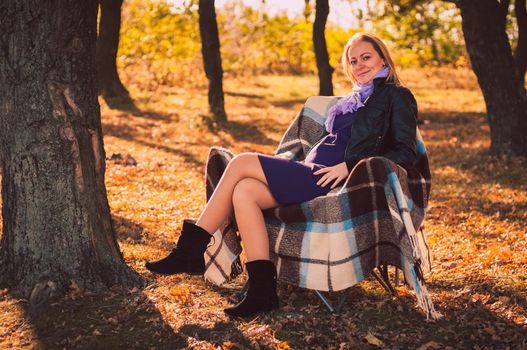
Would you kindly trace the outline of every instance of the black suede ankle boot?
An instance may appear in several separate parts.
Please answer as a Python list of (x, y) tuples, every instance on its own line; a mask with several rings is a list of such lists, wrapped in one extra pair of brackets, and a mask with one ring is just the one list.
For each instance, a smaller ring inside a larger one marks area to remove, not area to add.
[(226, 314), (232, 317), (239, 317), (246, 318), (254, 316), (259, 313), (269, 312), (279, 307), (278, 297), (276, 292), (277, 278), (277, 274), (275, 266), (270, 260), (257, 260), (246, 263), (246, 266), (249, 277), (249, 288), (245, 297), (238, 305), (224, 310)]
[(152, 272), (167, 275), (179, 273), (186, 273), (192, 275), (202, 275), (205, 271), (204, 253), (212, 237), (207, 231), (196, 225), (191, 220), (184, 220), (182, 232), (176, 246), (168, 256), (160, 260), (153, 262), (146, 262), (145, 267)]

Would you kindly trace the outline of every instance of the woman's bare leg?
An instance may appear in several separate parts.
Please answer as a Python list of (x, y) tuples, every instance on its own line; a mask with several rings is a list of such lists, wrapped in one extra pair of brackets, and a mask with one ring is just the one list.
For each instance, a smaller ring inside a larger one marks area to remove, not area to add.
[(257, 153), (243, 153), (234, 157), (229, 163), (213, 194), (199, 217), (196, 224), (211, 234), (215, 234), (214, 233), (231, 213), (233, 209), (232, 200), (234, 190), (239, 181), (246, 178), (250, 178), (258, 180), (262, 183), (267, 184), (266, 178), (261, 166)]
[(269, 245), (268, 234), (266, 229), (262, 210), (272, 208), (278, 206), (278, 204), (272, 195), (267, 184), (253, 178), (245, 178), (238, 182), (234, 190), (232, 197), (236, 220), (243, 244), (246, 257), (248, 262), (259, 260), (269, 260)]

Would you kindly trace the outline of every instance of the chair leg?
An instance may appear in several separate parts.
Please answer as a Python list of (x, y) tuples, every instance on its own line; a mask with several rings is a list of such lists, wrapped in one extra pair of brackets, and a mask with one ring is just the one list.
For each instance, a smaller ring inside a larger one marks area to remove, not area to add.
[(247, 279), (247, 281), (242, 288), (236, 295), (238, 299), (238, 301), (242, 301), (245, 297), (249, 288), (249, 282)]
[(392, 295), (396, 295), (397, 293), (395, 289), (391, 284), (389, 280), (388, 271), (388, 267), (387, 265), (383, 265), (376, 268), (379, 272), (372, 270), (372, 274), (383, 287), (384, 289)]
[(327, 297), (322, 294), (322, 292), (315, 290), (316, 293), (330, 312), (335, 315), (340, 315), (343, 306), (348, 293), (351, 288), (347, 288), (339, 298), (336, 304), (337, 305), (334, 305), (329, 301)]
[[(348, 293), (351, 288), (347, 288), (341, 295), (337, 302), (334, 306), (325, 295), (323, 295), (321, 291), (315, 290), (316, 293), (321, 300), (330, 312), (335, 315), (340, 315), (342, 308), (347, 297)], [(236, 295), (239, 302), (244, 299), (249, 288), (249, 281), (247, 281), (242, 288)]]

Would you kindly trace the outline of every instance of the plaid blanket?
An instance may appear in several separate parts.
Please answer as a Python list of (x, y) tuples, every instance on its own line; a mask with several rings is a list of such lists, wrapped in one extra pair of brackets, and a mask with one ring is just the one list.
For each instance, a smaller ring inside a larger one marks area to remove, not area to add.
[[(434, 308), (424, 283), (423, 274), (431, 269), (431, 256), (423, 231), (419, 229), (425, 216), (431, 183), (427, 154), (422, 138), (417, 130), (417, 149), (418, 157), (415, 169), (407, 171), (384, 157), (374, 157), (362, 160), (354, 168), (341, 188), (336, 188), (326, 195), (303, 203), (284, 206), (264, 211), (270, 244), (270, 255), (277, 268), (279, 280), (304, 288), (325, 291), (338, 291), (351, 287), (369, 276), (374, 268), (381, 265), (393, 265), (399, 267), (404, 273), (406, 280), (415, 292), (419, 306), (425, 311), (428, 319), (436, 319), (441, 316)], [(324, 122), (327, 111), (336, 101), (336, 97), (317, 96), (309, 98), (284, 135), (276, 152), (277, 156), (302, 161), (312, 147), (325, 135)], [(234, 218), (230, 217), (214, 235), (213, 244), (209, 246), (205, 254), (206, 264), (205, 279), (219, 285), (242, 271), (239, 256), (241, 248)], [(211, 196), (226, 166), (234, 154), (223, 148), (211, 148), (206, 167), (206, 181), (207, 199)]]

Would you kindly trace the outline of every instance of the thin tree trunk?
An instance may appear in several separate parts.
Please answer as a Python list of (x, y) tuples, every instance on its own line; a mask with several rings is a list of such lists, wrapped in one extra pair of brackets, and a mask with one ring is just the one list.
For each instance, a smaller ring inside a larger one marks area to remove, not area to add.
[(202, 54), (205, 72), (209, 82), (208, 99), (211, 113), (213, 114), (215, 121), (221, 122), (225, 122), (227, 119), (224, 106), (224, 95), (222, 81), (223, 73), (220, 50), (220, 46), (214, 0), (199, 0), (199, 24), (202, 48)]
[(121, 9), (123, 0), (99, 0), (101, 13), (96, 49), (97, 78), (98, 82), (98, 93), (108, 98), (117, 97), (129, 97), (129, 93), (120, 80), (117, 69), (116, 60), (119, 42), (121, 17)]
[(517, 20), (518, 26), (518, 43), (514, 55), (514, 59), (519, 72), (520, 78), (522, 85), (524, 85), (525, 74), (527, 70), (527, 15), (526, 0), (515, 0), (515, 12)]
[(314, 48), (319, 79), (319, 95), (331, 96), (333, 93), (332, 76), (334, 69), (330, 66), (325, 36), (325, 28), (329, 11), (329, 7), (328, 0), (316, 0), (316, 4), (315, 19), (313, 27), (313, 38)]
[(508, 1), (503, 1), (499, 3), (495, 0), (459, 1), (462, 19), (462, 25), (467, 48), (471, 61), (485, 100), (491, 136), (491, 152), (497, 154), (504, 154), (527, 155), (527, 140), (524, 136), (527, 125), (527, 99), (525, 89), (521, 83), (517, 69), (510, 69), (515, 66), (510, 45), (505, 30)]
[(124, 263), (112, 226), (104, 179), (105, 159), (95, 76), (95, 57), (97, 1), (29, 1), (5, 0), (0, 8), (5, 15), (0, 20), (0, 48), (4, 59), (0, 65), (0, 157), (2, 168), (2, 206), (3, 230), (0, 245), (0, 282), (20, 289), (30, 300), (30, 305), (36, 308), (54, 296), (61, 294), (73, 279), (79, 287), (97, 291), (117, 284), (127, 286), (140, 284), (140, 277)]

